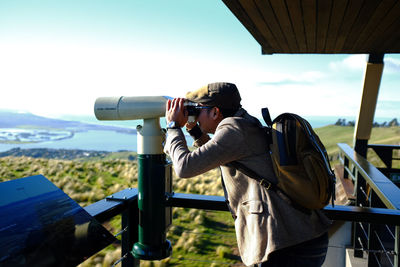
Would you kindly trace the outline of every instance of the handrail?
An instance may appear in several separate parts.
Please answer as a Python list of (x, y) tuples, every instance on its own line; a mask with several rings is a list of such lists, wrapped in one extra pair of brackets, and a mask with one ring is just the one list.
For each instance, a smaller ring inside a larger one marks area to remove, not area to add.
[(368, 144), (369, 149), (370, 148), (377, 147), (387, 148), (394, 149), (400, 149), (400, 146), (398, 145), (382, 144)]
[[(332, 205), (327, 205), (323, 210), (327, 217), (333, 220), (339, 220), (371, 223), (384, 224), (389, 222), (394, 225), (400, 225), (400, 210), (393, 210), (381, 208), (376, 208), (348, 206), (335, 205), (333, 208)], [(137, 192), (136, 187), (132, 189), (126, 189), (104, 199), (85, 207), (86, 211), (97, 219), (103, 222), (112, 218), (125, 209), (130, 202), (137, 200)], [(229, 211), (229, 210), (224, 197), (220, 196), (203, 195), (193, 194), (175, 193), (166, 200), (166, 206), (211, 210), (216, 211)], [(131, 195), (125, 199), (110, 200), (117, 194), (125, 194), (129, 191)]]
[(372, 149), (386, 166), (387, 167), (381, 168), (383, 167), (377, 168), (381, 171), (393, 181), (397, 184), (399, 183), (400, 173), (400, 168), (394, 168), (393, 165), (394, 161), (396, 161), (400, 160), (400, 157), (394, 157), (394, 153), (392, 152), (399, 151), (400, 151), (400, 145), (396, 145), (376, 144), (368, 144), (368, 148)]
[(363, 157), (357, 153), (348, 145), (344, 143), (339, 143), (338, 145), (340, 149), (345, 155), (352, 163), (359, 173), (363, 176), (365, 180), (371, 187), (379, 197), (386, 207), (390, 209), (400, 209), (400, 189), (374, 166), (370, 163)]
[(133, 201), (137, 200), (138, 194), (138, 190), (135, 188), (128, 188), (116, 193), (111, 195), (103, 199), (85, 207), (84, 209), (92, 216), (98, 221), (102, 223), (112, 218), (117, 215), (121, 214), (124, 210), (128, 209), (130, 205)]
[[(354, 205), (357, 207), (385, 208), (382, 209), (390, 212), (398, 212), (400, 207), (400, 189), (389, 179), (366, 159), (354, 151), (348, 144), (338, 144), (340, 151), (340, 159), (344, 166), (344, 177), (351, 176), (354, 182), (356, 199)], [(368, 266), (381, 266), (381, 257), (386, 257), (392, 266), (399, 267), (399, 254), (400, 226), (394, 222), (399, 220), (394, 217), (393, 220), (388, 218), (384, 226), (380, 226), (376, 223), (370, 222), (366, 223), (358, 222), (354, 224), (352, 242), (355, 257), (362, 257), (365, 250), (368, 256)]]
[[(86, 207), (85, 210), (99, 221), (104, 222), (119, 214), (123, 213), (123, 223), (122, 228), (128, 230), (122, 236), (122, 256), (128, 256), (122, 262), (122, 266), (139, 266), (139, 260), (133, 258), (130, 252), (132, 248), (133, 243), (137, 242), (138, 216), (137, 202), (138, 196), (138, 190), (135, 188), (128, 188), (103, 199)], [(373, 224), (385, 224), (389, 222), (393, 225), (397, 225), (397, 229), (400, 225), (400, 210), (392, 209), (376, 208), (349, 206), (345, 206), (335, 205), (335, 207), (328, 205), (322, 210), (331, 220), (349, 221)], [(218, 211), (229, 211), (224, 197), (220, 196), (201, 195), (193, 194), (175, 193), (166, 197), (166, 206), (213, 210)]]

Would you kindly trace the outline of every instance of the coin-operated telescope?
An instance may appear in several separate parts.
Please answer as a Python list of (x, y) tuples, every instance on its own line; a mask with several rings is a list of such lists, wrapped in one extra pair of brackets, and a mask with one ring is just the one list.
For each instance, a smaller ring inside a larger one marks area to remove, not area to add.
[(133, 245), (132, 253), (135, 258), (146, 260), (159, 260), (170, 256), (172, 251), (171, 244), (166, 238), (166, 232), (172, 221), (172, 216), (171, 207), (166, 207), (165, 203), (167, 194), (172, 192), (172, 185), (171, 164), (167, 162), (163, 152), (162, 143), (165, 139), (165, 131), (160, 128), (160, 117), (165, 116), (165, 110), (166, 102), (171, 97), (159, 96), (135, 97), (123, 97), (101, 97), (96, 100), (94, 108), (95, 115), (98, 120), (134, 120), (143, 119), (143, 125), (137, 126), (138, 178), (139, 237), (139, 241)]

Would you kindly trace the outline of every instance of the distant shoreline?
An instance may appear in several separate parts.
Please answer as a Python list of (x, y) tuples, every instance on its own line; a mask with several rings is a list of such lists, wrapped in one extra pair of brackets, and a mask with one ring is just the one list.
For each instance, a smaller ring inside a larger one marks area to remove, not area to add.
[(87, 131), (82, 131), (76, 132), (68, 138), (64, 138), (56, 140), (41, 140), (41, 142), (4, 142), (0, 143), (0, 152), (4, 152), (14, 148), (29, 149), (43, 148), (54, 149), (75, 149), (93, 151), (105, 151), (114, 152), (124, 150), (135, 151), (137, 148), (137, 137), (136, 132), (120, 132), (105, 130), (89, 130)]
[[(22, 149), (18, 147), (4, 152), (0, 152), (0, 158), (11, 156), (12, 157), (28, 157), (37, 158), (56, 159), (69, 160), (80, 159), (103, 158), (108, 156), (113, 153), (130, 152), (135, 153), (132, 151), (121, 151), (115, 152), (95, 150), (70, 149), (62, 149), (40, 148)], [(133, 160), (136, 158), (131, 156), (129, 159)]]

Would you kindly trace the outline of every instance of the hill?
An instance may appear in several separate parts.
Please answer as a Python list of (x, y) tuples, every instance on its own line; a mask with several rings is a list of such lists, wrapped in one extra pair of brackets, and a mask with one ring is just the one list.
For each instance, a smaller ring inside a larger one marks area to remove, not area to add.
[[(41, 173), (83, 207), (102, 199), (109, 195), (129, 187), (137, 187), (137, 165), (136, 161), (121, 159), (114, 159), (110, 158), (87, 161), (68, 160), (22, 157), (6, 157), (0, 158), (0, 182)], [(230, 264), (240, 263), (234, 230), (234, 223), (229, 212), (214, 212), (202, 210), (173, 208), (173, 225), (168, 232), (167, 237), (173, 245), (174, 256), (164, 261), (161, 266), (211, 266), (213, 262), (222, 262)], [(191, 179), (181, 179), (173, 178), (174, 192), (215, 195), (224, 195), (219, 178), (219, 170), (216, 169)], [(83, 263), (82, 266), (94, 266), (98, 263), (102, 263), (102, 266), (110, 266), (120, 258), (120, 245), (114, 244)], [(122, 217), (118, 216), (105, 225), (111, 233), (118, 233), (121, 229), (120, 221)], [(144, 262), (141, 266), (146, 266)]]
[[(332, 166), (338, 164), (337, 158), (338, 158), (339, 149), (336, 143), (347, 143), (352, 148), (353, 144), (354, 126), (344, 126), (331, 125), (315, 129), (315, 131), (319, 136), (326, 148), (332, 164)], [(372, 128), (371, 137), (368, 144), (387, 144), (400, 145), (400, 129), (399, 125), (394, 127), (380, 127)], [(381, 163), (373, 151), (368, 151), (368, 158), (371, 162), (377, 166), (379, 166)]]

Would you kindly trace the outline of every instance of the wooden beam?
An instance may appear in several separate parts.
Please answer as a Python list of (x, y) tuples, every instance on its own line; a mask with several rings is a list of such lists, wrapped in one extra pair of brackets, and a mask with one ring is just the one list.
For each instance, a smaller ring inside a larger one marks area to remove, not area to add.
[(273, 50), (276, 51), (282, 50), (280, 43), (278, 43), (273, 33), (264, 20), (264, 19), (260, 11), (256, 5), (253, 0), (239, 0), (239, 2), (247, 14), (250, 14), (251, 20), (261, 34), (263, 38), (267, 41)]
[(391, 25), (387, 30), (385, 33), (385, 38), (381, 40), (379, 40), (383, 42), (381, 44), (376, 46), (379, 51), (384, 51), (387, 53), (397, 53), (399, 52), (396, 52), (400, 50), (400, 31), (398, 30), (400, 27), (400, 17), (398, 17), (396, 22)]
[(355, 128), (354, 139), (354, 146), (356, 151), (365, 156), (366, 150), (366, 146), (370, 138), (373, 122), (376, 106), (380, 84), (383, 70), (383, 54), (381, 55), (370, 55), (368, 61), (365, 73), (364, 84), (360, 108)]
[[(366, 0), (361, 7), (361, 8), (349, 34), (346, 39), (345, 43), (343, 47), (343, 52), (349, 51), (347, 52), (352, 53), (354, 46), (355, 42), (357, 41), (360, 36), (360, 34), (364, 28), (365, 28), (368, 23), (368, 19), (365, 18), (371, 18), (373, 15), (379, 4), (379, 1), (372, 1)], [(364, 53), (367, 51), (357, 51), (360, 53)]]
[(280, 26), (285, 37), (289, 44), (290, 51), (284, 51), (287, 53), (294, 53), (298, 50), (295, 35), (289, 15), (287, 7), (284, 1), (280, 0), (270, 0), (270, 4), (274, 12), (279, 19), (278, 20), (280, 24)]
[(224, 3), (231, 11), (242, 24), (262, 47), (262, 51), (266, 54), (272, 54), (274, 51), (271, 46), (268, 42), (258, 30), (246, 12), (237, 0), (223, 0)]
[[(380, 3), (369, 20), (367, 25), (363, 29), (355, 43), (354, 48), (358, 50), (367, 50), (368, 44), (372, 42), (367, 42), (367, 40), (371, 40), (371, 36), (375, 41), (376, 37), (376, 34), (380, 34), (376, 30), (383, 30), (389, 25), (386, 24), (392, 20), (392, 16), (388, 16), (388, 14), (398, 0), (385, 0)], [(382, 28), (383, 25), (383, 29)]]
[(317, 24), (317, 35), (316, 52), (319, 53), (323, 53), (325, 50), (329, 26), (331, 20), (332, 0), (327, 0), (323, 1), (319, 1), (318, 3)]
[[(393, 5), (379, 24), (371, 34), (370, 32), (369, 38), (364, 42), (363, 47), (365, 50), (368, 47), (374, 47), (378, 51), (383, 51), (382, 49), (387, 40), (391, 40), (391, 36), (395, 36), (397, 35), (392, 33), (398, 33), (400, 25), (400, 18), (398, 15), (400, 12), (400, 2), (396, 1), (394, 7)], [(400, 39), (396, 38), (395, 40), (397, 41)]]
[(310, 53), (315, 53), (316, 49), (316, 43), (317, 21), (317, 11), (316, 0), (303, 0), (302, 5), (304, 21), (305, 32), (307, 47), (307, 52)]
[(287, 7), (293, 28), (297, 45), (298, 45), (299, 51), (301, 53), (306, 53), (307, 51), (307, 46), (306, 42), (304, 25), (302, 9), (301, 7), (300, 0), (291, 0), (286, 2), (287, 6)]
[(346, 39), (348, 39), (352, 28), (356, 20), (358, 14), (362, 6), (363, 0), (353, 0), (348, 2), (342, 22), (342, 23), (338, 32), (338, 34), (335, 45), (335, 51), (341, 51), (343, 48), (345, 44)]
[(285, 36), (283, 33), (278, 21), (268, 1), (259, 0), (255, 0), (255, 4), (262, 16), (265, 24), (267, 25), (270, 30), (270, 31), (280, 45), (281, 49), (285, 50), (289, 50), (289, 46)]
[(331, 18), (329, 25), (327, 37), (326, 43), (327, 42), (324, 52), (327, 53), (331, 53), (335, 52), (335, 47), (336, 41), (338, 37), (339, 30), (343, 22), (343, 20), (346, 10), (348, 2), (348, 0), (334, 0), (333, 3), (331, 13)]

